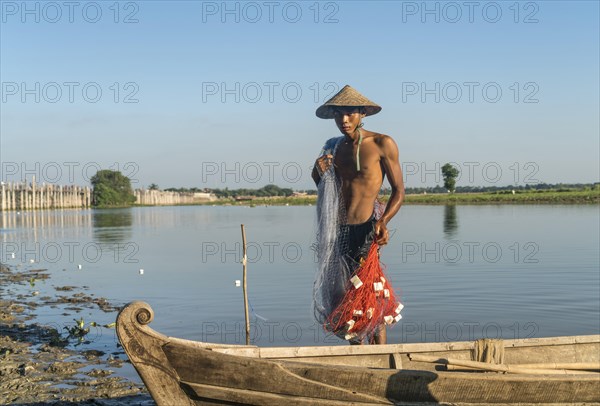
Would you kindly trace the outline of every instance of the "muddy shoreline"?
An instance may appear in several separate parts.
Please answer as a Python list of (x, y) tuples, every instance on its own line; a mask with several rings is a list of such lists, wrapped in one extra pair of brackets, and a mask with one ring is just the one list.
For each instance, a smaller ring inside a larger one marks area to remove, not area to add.
[[(36, 312), (46, 307), (55, 308), (62, 306), (63, 315), (77, 318), (83, 309), (95, 309), (116, 316), (118, 307), (85, 291), (86, 287), (64, 286), (53, 286), (56, 294), (41, 296), (35, 288), (35, 282), (50, 280), (51, 274), (45, 269), (17, 269), (0, 263), (0, 404), (29, 405), (155, 405), (143, 385), (118, 376), (118, 371), (128, 360), (120, 346), (104, 351), (92, 348), (89, 344), (86, 333), (81, 333), (81, 338), (70, 332), (78, 333), (75, 322), (68, 328), (43, 325), (37, 322)], [(110, 325), (98, 328), (109, 329)], [(84, 327), (89, 329), (89, 321)]]

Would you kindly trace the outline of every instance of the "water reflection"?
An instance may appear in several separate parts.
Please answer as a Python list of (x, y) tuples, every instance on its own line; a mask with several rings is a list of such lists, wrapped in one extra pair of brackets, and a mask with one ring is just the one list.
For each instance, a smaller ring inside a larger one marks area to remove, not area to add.
[[(239, 252), (240, 224), (245, 223), (249, 239), (249, 265), (250, 301), (256, 312), (270, 320), (257, 343), (263, 345), (327, 345), (321, 326), (315, 325), (311, 315), (311, 298), (314, 275), (314, 254), (309, 248), (313, 240), (314, 207), (141, 207), (113, 210), (77, 210), (0, 213), (0, 259), (10, 265), (28, 267), (30, 258), (35, 258), (52, 272), (52, 281), (35, 287), (56, 294), (53, 286), (89, 286), (95, 295), (109, 298), (115, 304), (142, 298), (163, 311), (155, 328), (166, 334), (209, 341), (231, 342), (244, 331), (237, 328), (243, 306), (242, 295), (233, 282), (242, 277)], [(476, 338), (522, 338), (533, 334), (527, 326), (539, 326), (535, 336), (565, 335), (597, 333), (599, 329), (600, 302), (599, 297), (598, 207), (593, 205), (563, 206), (520, 205), (490, 206), (460, 206), (461, 223), (458, 229), (458, 207), (408, 206), (398, 223), (407, 238), (392, 238), (383, 258), (392, 279), (406, 305), (406, 314), (402, 323), (389, 331), (388, 341), (396, 342), (472, 340)], [(85, 317), (105, 323), (114, 321), (114, 315), (97, 311)], [(55, 309), (47, 309), (46, 321), (56, 322)], [(63, 254), (56, 262), (57, 251)], [(443, 214), (441, 231), (438, 225)]]
[(112, 209), (108, 210), (94, 210), (92, 215), (93, 235), (95, 242), (109, 244), (129, 242), (132, 236), (132, 231), (133, 217), (131, 209)]
[(0, 229), (2, 230), (1, 237), (1, 241), (11, 241), (18, 240), (36, 242), (41, 239), (54, 240), (65, 238), (67, 234), (76, 237), (82, 237), (85, 233), (91, 222), (91, 210), (87, 209), (82, 210), (78, 209), (59, 209), (57, 210), (17, 211), (4, 211), (0, 212)]
[(456, 205), (446, 205), (444, 209), (444, 220), (443, 227), (444, 233), (447, 239), (451, 239), (455, 237), (458, 229), (458, 223), (456, 209)]

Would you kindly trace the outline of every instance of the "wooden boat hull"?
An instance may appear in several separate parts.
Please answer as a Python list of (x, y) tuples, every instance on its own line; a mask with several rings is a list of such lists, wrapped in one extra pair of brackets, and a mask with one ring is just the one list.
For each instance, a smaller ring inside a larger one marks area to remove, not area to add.
[[(470, 360), (473, 343), (466, 342), (359, 346), (260, 348), (252, 346), (234, 346), (197, 342), (167, 337), (151, 329), (148, 325), (154, 316), (151, 308), (143, 302), (133, 302), (123, 309), (117, 318), (117, 333), (131, 361), (158, 405), (234, 404), (271, 405), (414, 404), (422, 403), (503, 404), (600, 403), (600, 373), (576, 372), (569, 375), (515, 374), (445, 371), (431, 363), (411, 361), (411, 354), (427, 355), (442, 358), (451, 357)], [(505, 340), (506, 363), (527, 364), (559, 359), (574, 362), (600, 362), (600, 335), (543, 339)]]

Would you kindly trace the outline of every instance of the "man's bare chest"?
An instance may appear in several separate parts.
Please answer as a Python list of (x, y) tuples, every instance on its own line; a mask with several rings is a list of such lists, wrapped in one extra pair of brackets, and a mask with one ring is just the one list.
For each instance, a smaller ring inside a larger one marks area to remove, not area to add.
[(337, 149), (334, 158), (334, 162), (336, 173), (343, 178), (347, 178), (351, 177), (381, 175), (380, 158), (379, 150), (376, 145), (370, 143), (366, 145), (364, 144), (359, 147), (355, 144), (346, 144), (342, 143)]

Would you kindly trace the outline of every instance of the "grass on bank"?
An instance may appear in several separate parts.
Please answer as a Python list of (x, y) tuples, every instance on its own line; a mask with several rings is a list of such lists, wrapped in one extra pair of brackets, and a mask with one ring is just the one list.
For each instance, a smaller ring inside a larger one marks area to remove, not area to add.
[[(406, 195), (404, 204), (438, 204), (442, 205), (451, 204), (566, 204), (600, 204), (600, 188), (583, 190), (550, 190), (528, 191), (515, 191), (514, 195), (511, 191), (444, 194), (416, 194)], [(282, 206), (287, 205), (291, 206), (312, 205), (316, 204), (316, 196), (301, 196), (297, 197), (280, 197), (258, 198), (250, 200), (236, 201), (232, 199), (220, 199), (216, 201), (201, 203), (205, 205), (269, 206), (277, 205)], [(390, 196), (384, 196), (382, 200), (386, 201)]]
[(512, 191), (469, 193), (413, 195), (406, 195), (405, 204), (476, 204), (499, 203), (514, 203), (525, 204), (529, 203), (540, 204), (596, 204), (600, 203), (600, 190), (550, 190), (528, 191), (516, 191), (513, 195)]

